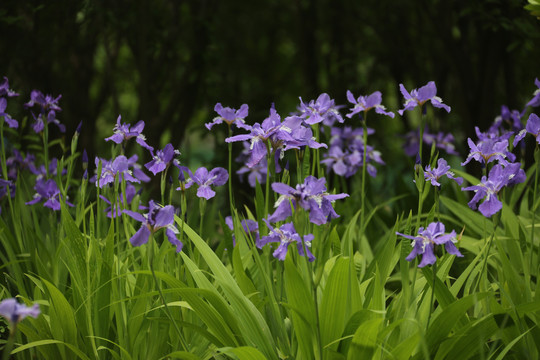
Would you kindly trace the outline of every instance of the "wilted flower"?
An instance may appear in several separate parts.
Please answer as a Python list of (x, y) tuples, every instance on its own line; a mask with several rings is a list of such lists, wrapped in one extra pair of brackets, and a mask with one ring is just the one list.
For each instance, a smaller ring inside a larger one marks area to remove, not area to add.
[(15, 325), (24, 319), (25, 317), (30, 316), (34, 318), (38, 317), (40, 313), (39, 304), (34, 304), (33, 306), (29, 307), (23, 304), (18, 303), (15, 298), (9, 298), (0, 302), (0, 315), (6, 318), (10, 324)]
[(344, 193), (338, 194), (330, 194), (326, 191), (325, 178), (318, 179), (313, 176), (308, 176), (305, 180), (303, 184), (298, 184), (295, 189), (284, 183), (272, 183), (272, 189), (281, 195), (273, 206), (277, 209), (268, 218), (269, 221), (274, 222), (282, 221), (292, 215), (291, 204), (295, 210), (299, 206), (310, 213), (310, 222), (319, 225), (324, 224), (328, 221), (339, 216), (332, 207), (332, 203), (336, 200), (350, 196)]
[(249, 108), (247, 104), (243, 104), (239, 110), (233, 109), (229, 107), (222, 107), (221, 103), (217, 103), (214, 108), (214, 111), (218, 113), (219, 116), (214, 118), (210, 123), (204, 124), (209, 131), (215, 125), (220, 124), (223, 122), (227, 123), (229, 126), (233, 124), (240, 128), (250, 130), (251, 126), (245, 124), (245, 117), (247, 117)]
[(463, 178), (459, 177), (455, 177), (453, 172), (450, 171), (450, 167), (447, 163), (445, 159), (439, 158), (437, 163), (437, 167), (432, 169), (430, 165), (427, 165), (425, 169), (424, 176), (426, 181), (430, 181), (433, 186), (439, 186), (440, 188), (440, 184), (438, 181), (443, 175), (455, 181), (460, 185), (463, 183)]
[[(198, 184), (197, 195), (200, 198), (204, 198), (207, 200), (215, 196), (216, 193), (209, 186), (219, 186), (224, 185), (227, 181), (229, 176), (227, 170), (223, 168), (219, 167), (214, 168), (209, 172), (205, 167), (201, 167), (196, 170), (194, 174), (187, 168), (183, 167), (181, 170), (188, 172), (190, 178), (185, 182), (184, 188), (188, 188), (195, 184)], [(181, 186), (176, 190), (183, 190)]]
[(169, 205), (162, 207), (150, 200), (147, 214), (142, 215), (136, 212), (129, 210), (124, 210), (125, 213), (134, 219), (142, 223), (140, 229), (129, 239), (133, 246), (140, 246), (148, 242), (150, 235), (162, 228), (166, 228), (166, 235), (168, 239), (176, 248), (177, 253), (181, 251), (183, 244), (177, 238), (176, 234), (179, 233), (174, 224), (174, 207)]
[(487, 178), (483, 176), (480, 184), (473, 186), (462, 188), (462, 191), (474, 191), (475, 195), (468, 204), (471, 209), (475, 210), (479, 201), (484, 198), (484, 200), (478, 208), (485, 217), (490, 217), (502, 209), (503, 204), (497, 197), (498, 192), (504, 187), (524, 182), (526, 178), (525, 172), (520, 168), (521, 164), (519, 163), (511, 163), (504, 167), (499, 164), (494, 165)]
[(349, 119), (354, 115), (361, 112), (366, 112), (374, 108), (376, 113), (386, 115), (392, 118), (396, 115), (392, 112), (387, 112), (385, 107), (381, 104), (382, 100), (382, 96), (381, 92), (377, 91), (373, 93), (368, 96), (359, 96), (358, 99), (355, 99), (351, 91), (347, 90), (347, 98), (350, 103), (355, 104), (351, 111), (352, 112), (346, 115)]
[(152, 152), (153, 148), (146, 143), (146, 139), (142, 132), (145, 126), (145, 122), (141, 120), (132, 126), (128, 124), (121, 124), (121, 115), (118, 115), (117, 122), (113, 130), (115, 132), (112, 136), (105, 139), (107, 141), (112, 141), (117, 144), (121, 144), (125, 142), (131, 138), (135, 137), (138, 144)]
[(153, 151), (151, 151), (153, 159), (149, 162), (145, 164), (145, 167), (155, 175), (160, 172), (164, 171), (166, 169), (172, 164), (178, 168), (180, 163), (175, 157), (180, 155), (180, 152), (178, 150), (174, 149), (173, 145), (168, 143), (163, 150), (157, 150), (155, 156)]
[(431, 222), (426, 229), (420, 226), (417, 236), (411, 236), (396, 232), (396, 234), (414, 241), (412, 243), (413, 249), (410, 254), (406, 257), (406, 261), (412, 261), (417, 255), (422, 255), (422, 259), (418, 266), (419, 267), (423, 267), (427, 265), (432, 265), (437, 261), (434, 252), (435, 245), (445, 245), (445, 248), (448, 253), (460, 257), (464, 256), (459, 251), (455, 245), (457, 241), (454, 229), (450, 234), (445, 234), (445, 226), (440, 222)]
[(441, 98), (436, 96), (437, 90), (436, 86), (434, 81), (429, 81), (428, 84), (418, 89), (414, 89), (409, 93), (405, 88), (403, 84), (400, 84), (400, 90), (405, 99), (404, 109), (398, 110), (399, 115), (403, 115), (404, 111), (413, 109), (418, 106), (422, 107), (425, 102), (430, 101), (433, 106), (438, 108), (442, 108), (449, 112), (450, 112), (451, 108), (443, 103)]
[(263, 219), (270, 231), (268, 235), (261, 238), (258, 247), (261, 248), (268, 243), (274, 242), (278, 242), (280, 243), (277, 249), (273, 252), (273, 256), (281, 261), (285, 260), (289, 245), (292, 243), (296, 243), (298, 251), (300, 256), (304, 256), (304, 244), (306, 249), (308, 260), (311, 262), (315, 260), (314, 255), (310, 252), (311, 242), (314, 238), (314, 235), (310, 234), (303, 236), (303, 242), (299, 234), (296, 231), (292, 222), (284, 224), (279, 228), (273, 228), (267, 220)]
[(334, 100), (327, 94), (323, 93), (316, 100), (312, 100), (306, 105), (300, 96), (300, 107), (299, 105), (300, 117), (304, 120), (306, 124), (311, 125), (323, 122), (325, 125), (332, 126), (336, 120), (342, 124), (344, 121), (335, 104)]

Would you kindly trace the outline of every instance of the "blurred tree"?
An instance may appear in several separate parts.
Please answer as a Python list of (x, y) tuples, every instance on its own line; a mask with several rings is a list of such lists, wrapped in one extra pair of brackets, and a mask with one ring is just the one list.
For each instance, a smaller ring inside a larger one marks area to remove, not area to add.
[(68, 133), (72, 133), (80, 120), (84, 122), (81, 142), (91, 152), (103, 142), (95, 136), (111, 128), (118, 114), (131, 123), (143, 118), (148, 123), (145, 132), (151, 144), (157, 146), (164, 129), (170, 129), (176, 146), (181, 141), (189, 123), (201, 109), (208, 109), (206, 122), (212, 118), (212, 106), (219, 101), (226, 106), (239, 107), (243, 102), (251, 105), (249, 121), (260, 121), (266, 116), (270, 103), (275, 101), (279, 112), (293, 111), (300, 95), (307, 101), (326, 91), (340, 103), (345, 103), (345, 90), (350, 89), (357, 93), (394, 88), (397, 97), (397, 84), (404, 81), (410, 89), (435, 80), (446, 103), (454, 108), (448, 119), (454, 129), (460, 127), (470, 134), (475, 124), (485, 128), (498, 112), (502, 103), (520, 109), (534, 90), (533, 81), (540, 71), (539, 23), (523, 7), (525, 3), (520, 0), (494, 0), (481, 2), (426, 0), (409, 1), (351, 0), (268, 0), (263, 2), (202, 0), (121, 0), (117, 1), (87, 0), (4, 0), (0, 6), (1, 57), (0, 68), (26, 102), (31, 89), (36, 88), (48, 93), (63, 95), (61, 119), (68, 124)]

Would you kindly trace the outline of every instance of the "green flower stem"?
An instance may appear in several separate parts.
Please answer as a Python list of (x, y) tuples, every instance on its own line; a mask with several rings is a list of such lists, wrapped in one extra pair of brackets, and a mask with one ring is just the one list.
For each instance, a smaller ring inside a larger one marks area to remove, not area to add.
[(416, 167), (415, 171), (416, 175), (416, 183), (419, 194), (418, 208), (416, 225), (414, 230), (418, 231), (420, 227), (422, 210), (423, 206), (424, 196), (423, 198), (424, 182), (422, 157), (423, 145), (423, 137), (425, 122), (425, 116), (422, 111), (424, 109), (420, 105), (421, 117), (419, 135), (420, 135), (419, 140), (419, 158), (420, 164)]
[[(364, 148), (363, 153), (362, 172), (361, 193), (361, 201), (360, 224), (360, 235), (358, 238), (359, 243), (358, 244), (358, 249), (360, 249), (361, 245), (362, 238), (365, 232), (365, 215), (366, 211), (365, 204), (365, 192), (367, 165), (366, 167), (367, 157), (367, 137), (368, 133), (367, 122), (367, 112), (368, 111), (364, 110), (364, 118), (362, 122), (363, 132), (363, 144)], [(350, 255), (353, 256), (352, 252)]]
[(15, 335), (17, 327), (17, 323), (12, 323), (10, 327), (10, 333), (4, 347), (2, 351), (2, 360), (9, 360), (11, 352), (13, 348), (15, 340)]
[[(234, 196), (232, 188), (232, 180), (233, 176), (232, 169), (232, 142), (228, 142), (228, 171), (229, 177), (228, 182), (229, 200), (231, 217), (234, 213), (235, 206), (234, 203)], [(228, 124), (228, 137), (232, 137), (232, 129), (230, 124)]]
[(430, 309), (426, 325), (426, 332), (428, 331), (432, 314), (434, 309), (433, 308), (434, 302), (435, 286), (437, 278), (437, 261), (434, 262), (432, 270), (433, 272), (433, 279), (430, 300)]
[(42, 135), (43, 144), (44, 152), (44, 157), (45, 167), (47, 179), (49, 178), (49, 164), (48, 157), (49, 159), (48, 152), (48, 125), (47, 121), (44, 121), (44, 129)]
[(159, 282), (156, 276), (153, 264), (154, 258), (154, 238), (153, 233), (151, 233), (149, 241), (148, 251), (149, 265), (154, 281), (156, 287), (158, 291), (160, 298), (165, 309), (166, 314), (171, 322), (174, 326), (178, 334), (179, 338), (183, 351), (188, 351), (187, 345), (183, 335), (178, 325), (172, 316), (172, 315), (166, 301), (165, 300), (159, 284)]
[[(538, 180), (539, 176), (540, 166), (540, 153), (538, 143), (536, 143), (535, 154), (534, 156), (535, 160), (535, 176), (533, 192), (532, 210), (532, 221), (530, 241), (530, 272), (537, 271), (537, 266), (533, 266), (534, 258), (534, 238), (536, 214), (537, 209), (535, 205), (537, 197)], [(537, 257), (537, 264), (538, 262), (538, 255)]]

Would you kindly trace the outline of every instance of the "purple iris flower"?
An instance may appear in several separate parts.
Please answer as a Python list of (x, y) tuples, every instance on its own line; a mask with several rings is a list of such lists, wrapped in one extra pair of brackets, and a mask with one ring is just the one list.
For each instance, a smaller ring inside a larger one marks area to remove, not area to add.
[(478, 208), (485, 217), (490, 217), (502, 209), (502, 203), (497, 197), (498, 192), (504, 187), (518, 183), (524, 182), (526, 178), (525, 172), (520, 168), (521, 164), (519, 163), (510, 163), (504, 167), (499, 164), (494, 165), (487, 178), (483, 176), (480, 184), (473, 186), (462, 188), (462, 191), (473, 191), (476, 193), (468, 204), (471, 209), (475, 210), (479, 201), (484, 198), (484, 200)]
[(531, 134), (535, 137), (538, 144), (540, 144), (540, 119), (538, 115), (531, 113), (527, 122), (526, 128), (518, 133), (515, 137), (513, 143), (514, 148), (524, 137), (527, 133)]
[(284, 183), (272, 183), (272, 189), (281, 195), (273, 206), (277, 209), (268, 218), (269, 221), (274, 222), (282, 221), (292, 215), (291, 203), (294, 210), (299, 206), (310, 213), (309, 217), (311, 222), (318, 225), (324, 224), (328, 221), (339, 216), (332, 207), (332, 203), (336, 200), (350, 196), (344, 193), (338, 194), (330, 194), (326, 191), (325, 178), (318, 179), (313, 176), (308, 176), (305, 180), (303, 184), (298, 184), (295, 189)]
[(289, 245), (292, 243), (296, 243), (298, 251), (300, 256), (305, 256), (304, 249), (304, 243), (306, 249), (308, 260), (311, 262), (315, 260), (314, 255), (310, 252), (311, 242), (314, 238), (314, 234), (308, 234), (303, 237), (303, 244), (302, 239), (295, 229), (292, 222), (284, 224), (278, 228), (273, 228), (270, 224), (267, 219), (263, 219), (270, 231), (268, 235), (261, 238), (258, 247), (261, 248), (265, 245), (272, 242), (279, 242), (277, 249), (273, 252), (273, 256), (279, 260), (283, 261), (285, 260)]
[[(215, 196), (216, 192), (212, 190), (210, 186), (219, 186), (224, 185), (227, 181), (229, 176), (227, 170), (218, 166), (210, 171), (203, 167), (199, 167), (193, 174), (188, 168), (182, 168), (187, 171), (190, 177), (185, 184), (184, 188), (188, 188), (195, 184), (198, 184), (197, 195), (199, 198), (203, 198), (207, 200)], [(183, 190), (181, 186), (176, 190)]]
[(468, 143), (471, 150), (467, 158), (461, 165), (463, 166), (470, 162), (473, 158), (474, 159), (484, 165), (497, 159), (501, 165), (507, 165), (510, 163), (506, 160), (507, 156), (512, 162), (515, 156), (507, 151), (509, 141), (505, 140), (499, 141), (492, 139), (487, 139), (476, 144), (468, 137)]
[(166, 170), (171, 163), (178, 168), (180, 163), (175, 157), (181, 154), (179, 150), (174, 149), (174, 147), (169, 143), (161, 150), (157, 150), (155, 156), (153, 151), (151, 152), (153, 159), (149, 162), (145, 164), (145, 167), (155, 175), (160, 172)]
[(40, 311), (39, 304), (34, 304), (33, 306), (29, 307), (24, 304), (19, 304), (15, 298), (9, 298), (0, 302), (0, 315), (6, 318), (10, 324), (15, 325), (24, 319), (25, 317), (30, 316), (36, 318), (40, 315)]
[(151, 151), (153, 159), (149, 162), (145, 164), (145, 167), (155, 175), (167, 169), (170, 166), (171, 162), (174, 166), (179, 167), (179, 161), (174, 157), (180, 155), (180, 152), (178, 150), (174, 149), (173, 145), (168, 143), (163, 150), (157, 150), (155, 156), (153, 151)]
[(14, 92), (14, 91), (9, 88), (9, 83), (8, 78), (4, 76), (3, 79), (3, 80), (0, 84), (0, 97), (10, 97), (19, 96), (19, 94)]
[(537, 77), (534, 82), (538, 89), (536, 89), (533, 95), (533, 97), (525, 106), (536, 107), (540, 106), (540, 81)]
[[(363, 128), (357, 128), (353, 129), (350, 127), (346, 127), (342, 129), (338, 128), (331, 128), (330, 150), (324, 155), (324, 159), (320, 161), (327, 166), (327, 171), (331, 170), (341, 176), (349, 177), (355, 174), (363, 165), (363, 158), (364, 150), (366, 150), (366, 162), (367, 170), (370, 176), (375, 177), (378, 171), (371, 162), (375, 162), (384, 165), (380, 152), (375, 150), (372, 146), (367, 145), (364, 149), (363, 134)], [(374, 133), (373, 129), (368, 128), (368, 135)]]
[(399, 115), (403, 115), (404, 111), (413, 109), (418, 106), (422, 107), (429, 100), (433, 106), (439, 108), (443, 108), (449, 113), (451, 109), (450, 107), (442, 103), (442, 99), (436, 96), (437, 90), (436, 86), (434, 81), (429, 81), (428, 84), (418, 89), (414, 89), (409, 93), (405, 88), (403, 84), (400, 84), (400, 90), (405, 99), (404, 109), (398, 110)]
[(13, 119), (9, 114), (5, 112), (7, 106), (7, 102), (6, 98), (0, 97), (0, 117), (4, 117), (5, 122), (7, 123), (10, 128), (18, 128), (18, 124), (17, 120)]
[(249, 131), (251, 127), (245, 123), (245, 117), (247, 117), (249, 108), (247, 104), (242, 105), (239, 110), (233, 109), (229, 107), (223, 107), (221, 103), (217, 103), (214, 108), (214, 111), (218, 113), (219, 116), (214, 118), (210, 123), (204, 124), (209, 131), (215, 125), (220, 124), (223, 122), (227, 123), (229, 127), (233, 124), (237, 126), (238, 128), (242, 128)]
[(150, 200), (147, 213), (143, 215), (129, 210), (124, 210), (125, 213), (134, 219), (142, 223), (140, 229), (129, 239), (133, 246), (140, 246), (148, 242), (150, 235), (162, 228), (166, 228), (166, 235), (170, 243), (176, 246), (176, 253), (180, 252), (183, 246), (182, 242), (176, 237), (179, 232), (174, 225), (174, 207), (170, 205), (163, 207)]
[[(246, 234), (250, 233), (254, 236), (255, 243), (258, 248), (261, 248), (259, 234), (258, 230), (259, 230), (257, 222), (253, 220), (249, 219), (245, 219), (240, 222), (243, 230)], [(233, 220), (231, 216), (227, 216), (224, 221), (231, 231), (234, 231), (234, 225)], [(235, 237), (233, 233), (233, 245), (235, 245)]]
[(291, 134), (292, 140), (288, 140), (284, 142), (283, 152), (292, 149), (300, 149), (306, 147), (314, 149), (323, 148), (328, 148), (327, 144), (317, 142), (314, 136), (311, 128), (300, 125), (296, 128), (291, 130)]
[[(110, 201), (104, 196), (100, 194), (100, 198), (104, 201), (109, 205), (105, 210), (108, 218), (115, 218), (121, 215), (122, 211), (117, 205), (121, 203), (122, 205), (124, 202), (123, 193), (120, 193), (117, 200), (116, 204), (112, 205)], [(131, 203), (137, 194), (137, 192), (134, 185), (127, 184), (126, 189), (126, 199), (127, 205), (131, 204)], [(143, 206), (139, 206), (139, 210), (143, 210), (147, 208)]]
[(36, 133), (40, 133), (44, 128), (44, 117), (46, 117), (48, 123), (53, 123), (58, 126), (61, 132), (65, 132), (65, 127), (56, 117), (56, 113), (62, 110), (58, 105), (59, 100), (61, 99), (62, 95), (59, 95), (56, 99), (50, 95), (45, 95), (36, 89), (31, 92), (31, 100), (27, 103), (23, 105), (27, 108), (38, 107), (39, 113), (37, 117), (32, 113), (35, 121), (33, 128)]
[(300, 103), (299, 110), (301, 114), (300, 117), (304, 120), (306, 124), (311, 125), (323, 122), (325, 125), (332, 126), (336, 120), (340, 123), (345, 122), (338, 110), (333, 99), (332, 100), (328, 94), (323, 93), (316, 100), (312, 100), (306, 105), (300, 96)]
[(100, 180), (96, 180), (96, 186), (102, 188), (106, 185), (114, 182), (118, 176), (119, 181), (125, 180), (129, 182), (140, 183), (140, 180), (133, 176), (131, 170), (129, 170), (129, 164), (128, 160), (124, 155), (120, 155), (112, 161), (108, 161), (104, 159), (95, 158), (95, 164), (97, 169), (101, 160), (102, 164), (101, 175), (99, 179)]
[(426, 181), (430, 181), (433, 186), (439, 186), (440, 188), (440, 184), (438, 181), (443, 175), (455, 181), (460, 185), (463, 183), (463, 178), (459, 177), (455, 177), (453, 172), (450, 171), (450, 167), (447, 163), (445, 159), (439, 158), (437, 163), (437, 167), (432, 169), (430, 165), (427, 165), (425, 169), (424, 176)]
[(454, 229), (450, 234), (445, 234), (445, 226), (440, 222), (431, 222), (426, 229), (420, 226), (417, 236), (411, 236), (396, 232), (396, 234), (414, 241), (412, 243), (413, 249), (410, 254), (406, 257), (406, 261), (412, 261), (417, 255), (422, 255), (422, 259), (418, 266), (420, 268), (428, 265), (432, 265), (437, 261), (434, 252), (435, 245), (445, 245), (445, 248), (448, 253), (459, 257), (463, 257), (455, 245), (457, 241)]
[(141, 165), (137, 163), (139, 157), (135, 154), (128, 158), (128, 165), (131, 169), (132, 167), (133, 175), (133, 176), (142, 182), (149, 182), (151, 179), (143, 170)]
[(368, 96), (359, 96), (358, 99), (355, 99), (351, 91), (347, 90), (347, 98), (350, 103), (355, 104), (351, 111), (352, 112), (346, 115), (349, 119), (354, 115), (361, 112), (366, 112), (374, 108), (376, 113), (386, 115), (392, 118), (396, 115), (392, 112), (387, 112), (385, 106), (381, 105), (382, 99), (382, 95), (380, 91), (376, 91)]
[(250, 157), (246, 164), (249, 167), (253, 167), (268, 154), (267, 143), (269, 139), (273, 151), (277, 151), (277, 149), (281, 149), (287, 141), (295, 141), (291, 134), (296, 129), (301, 125), (302, 119), (295, 116), (288, 117), (282, 122), (280, 117), (272, 104), (269, 117), (264, 120), (262, 124), (256, 123), (251, 127), (250, 134), (243, 134), (230, 137), (225, 139), (226, 142), (246, 141), (250, 141)]
[[(56, 211), (61, 210), (60, 199), (60, 191), (56, 183), (53, 179), (46, 180), (42, 179), (37, 179), (34, 189), (36, 190), (36, 193), (31, 201), (24, 203), (27, 205), (31, 205), (35, 204), (39, 202), (45, 201), (44, 206)], [(66, 201), (69, 206), (73, 206), (74, 205)]]
[[(29, 171), (33, 173), (33, 174), (37, 176), (37, 179), (42, 179), (46, 177), (47, 176), (47, 172), (44, 164), (37, 166), (33, 162), (29, 162), (28, 165)], [(58, 173), (58, 159), (56, 158), (52, 158), (49, 163), (48, 165), (49, 175), (52, 176), (56, 176)], [(64, 167), (60, 172), (62, 176), (63, 175), (67, 174), (67, 171)]]
[[(30, 171), (37, 170), (35, 164), (34, 165), (35, 160), (35, 156), (33, 154), (27, 153), (25, 158), (17, 149), (13, 148), (12, 151), (12, 156), (6, 159), (6, 165), (8, 169), (8, 178), (12, 180), (16, 180), (18, 172), (20, 172), (25, 169), (29, 169)], [(56, 164), (54, 168), (56, 172)], [(53, 158), (52, 162), (56, 158)]]
[(135, 137), (138, 144), (151, 152), (153, 151), (153, 147), (152, 147), (146, 143), (146, 139), (142, 132), (146, 124), (142, 120), (138, 122), (132, 126), (126, 123), (122, 124), (121, 121), (121, 115), (118, 115), (117, 122), (113, 130), (114, 134), (110, 137), (106, 138), (105, 141), (112, 141), (117, 144), (121, 144), (125, 142), (131, 138)]
[(508, 124), (511, 132), (518, 132), (522, 130), (523, 126), (521, 120), (524, 114), (525, 110), (521, 112), (517, 110), (511, 110), (505, 105), (501, 105), (501, 114), (495, 118), (494, 122), (489, 129), (487, 133), (498, 134), (501, 130), (503, 133), (508, 132), (502, 128), (503, 123)]

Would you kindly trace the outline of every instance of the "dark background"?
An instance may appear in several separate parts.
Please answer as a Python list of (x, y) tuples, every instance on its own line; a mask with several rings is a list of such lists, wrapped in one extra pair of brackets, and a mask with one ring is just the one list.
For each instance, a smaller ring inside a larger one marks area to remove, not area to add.
[[(273, 101), (280, 113), (293, 112), (301, 95), (305, 102), (326, 91), (340, 104), (347, 104), (345, 93), (348, 88), (357, 96), (381, 89), (386, 106), (395, 111), (402, 103), (397, 84), (404, 82), (408, 89), (419, 87), (431, 80), (436, 81), (439, 95), (452, 107), (451, 115), (441, 114), (443, 131), (453, 131), (461, 141), (472, 134), (475, 124), (485, 129), (504, 105), (521, 110), (535, 89), (534, 78), (540, 76), (540, 22), (523, 9), (526, 1), (509, 0), (475, 1), (304, 0), (236, 1), (213, 0), (179, 1), (174, 0), (84, 1), (3, 0), (0, 6), (0, 74), (8, 77), (12, 88), (20, 93), (19, 103), (27, 102), (33, 88), (55, 95), (62, 94), (60, 120), (67, 125), (69, 138), (79, 122), (84, 121), (81, 144), (92, 154), (103, 147), (103, 136), (109, 136), (119, 113), (126, 122), (146, 121), (145, 135), (154, 147), (164, 144), (163, 133), (180, 150), (187, 131), (207, 131), (200, 125), (214, 118), (213, 107), (216, 102), (236, 108), (245, 102), (251, 107), (248, 122), (262, 121)], [(404, 131), (410, 128), (407, 117), (397, 118), (398, 128)], [(464, 140), (457, 148), (464, 154), (468, 151)]]

